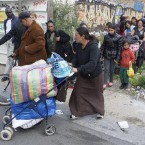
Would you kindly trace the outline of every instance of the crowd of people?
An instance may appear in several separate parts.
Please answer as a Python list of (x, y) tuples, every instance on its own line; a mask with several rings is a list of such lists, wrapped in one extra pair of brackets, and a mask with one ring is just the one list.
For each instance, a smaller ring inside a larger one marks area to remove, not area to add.
[[(118, 65), (120, 66), (120, 78), (121, 84), (120, 89), (127, 89), (129, 83), (128, 78), (127, 71), (129, 68), (129, 66), (133, 65), (134, 71), (137, 72), (138, 68), (142, 66), (143, 64), (145, 51), (144, 48), (145, 32), (144, 23), (144, 19), (140, 19), (138, 20), (134, 17), (130, 20), (129, 21), (129, 17), (121, 15), (123, 16), (120, 17), (120, 21), (118, 25), (113, 24), (109, 21), (106, 25), (106, 34), (105, 34), (103, 43), (101, 47), (101, 55), (103, 56), (104, 60), (104, 83), (103, 88), (110, 87), (113, 85), (113, 78), (115, 66)], [(136, 42), (134, 46), (137, 49), (132, 48), (133, 43), (132, 39), (136, 39)]]
[[(130, 42), (128, 38), (134, 35), (138, 36), (141, 43), (145, 40), (145, 33), (144, 24), (143, 20), (137, 20), (134, 16), (130, 22), (129, 17), (121, 16), (119, 25), (112, 24), (110, 21), (106, 25), (106, 31), (103, 43), (100, 49), (98, 47), (98, 40), (92, 35), (90, 35), (88, 27), (85, 23), (81, 23), (79, 27), (77, 28), (75, 33), (74, 42), (70, 46), (70, 41), (71, 37), (67, 33), (62, 30), (55, 30), (55, 24), (51, 19), (46, 23), (47, 29), (45, 33), (40, 25), (36, 21), (37, 15), (33, 13), (25, 11), (21, 12), (17, 18), (13, 13), (12, 9), (8, 7), (5, 11), (8, 18), (4, 22), (5, 34), (0, 40), (0, 46), (6, 42), (7, 42), (8, 54), (8, 60), (6, 66), (5, 74), (9, 74), (10, 70), (12, 67), (12, 61), (9, 56), (16, 57), (18, 58), (18, 66), (28, 65), (33, 63), (38, 60), (42, 59), (46, 60), (50, 56), (53, 51), (57, 53), (64, 59), (72, 66), (72, 70), (75, 74), (73, 79), (76, 79), (72, 93), (70, 97), (69, 105), (71, 114), (69, 118), (74, 119), (87, 115), (97, 114), (97, 119), (103, 118), (105, 112), (104, 108), (104, 104), (103, 89), (113, 86), (113, 80), (115, 65), (120, 65), (120, 76), (121, 84), (120, 89), (127, 89), (129, 81), (128, 80), (127, 71), (129, 67), (132, 63), (136, 62), (137, 67), (140, 67), (143, 63), (144, 57), (139, 57), (138, 55), (135, 59), (134, 53), (130, 47)], [(104, 72), (103, 74), (101, 62), (102, 57), (104, 62)], [(7, 78), (3, 77), (1, 81), (5, 81)], [(9, 53), (10, 47), (11, 49)]]

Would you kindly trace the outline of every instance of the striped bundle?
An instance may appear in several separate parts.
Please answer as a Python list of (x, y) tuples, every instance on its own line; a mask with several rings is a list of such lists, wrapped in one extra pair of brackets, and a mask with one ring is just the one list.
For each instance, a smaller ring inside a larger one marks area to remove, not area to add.
[(50, 90), (55, 86), (54, 78), (51, 72), (51, 66), (46, 63), (45, 61), (41, 60), (31, 65), (28, 65), (20, 67), (15, 67), (11, 70), (10, 77), (11, 84), (12, 88), (12, 100), (13, 100), (15, 104), (17, 104), (29, 101), (29, 100), (33, 100), (42, 94), (47, 94), (47, 95), (45, 96), (49, 97), (56, 96), (57, 94), (57, 88), (55, 88), (51, 91), (48, 94), (46, 93)]

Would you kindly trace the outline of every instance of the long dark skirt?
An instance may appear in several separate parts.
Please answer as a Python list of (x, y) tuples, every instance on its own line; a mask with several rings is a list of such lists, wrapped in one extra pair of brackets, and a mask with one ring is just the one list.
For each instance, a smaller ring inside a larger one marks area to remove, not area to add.
[(71, 113), (71, 114), (79, 117), (81, 116), (90, 115), (98, 113), (102, 115), (104, 115), (104, 105), (103, 88), (103, 74), (100, 74), (100, 75), (93, 79), (86, 79), (80, 76), (77, 78), (75, 86), (70, 98), (69, 105)]

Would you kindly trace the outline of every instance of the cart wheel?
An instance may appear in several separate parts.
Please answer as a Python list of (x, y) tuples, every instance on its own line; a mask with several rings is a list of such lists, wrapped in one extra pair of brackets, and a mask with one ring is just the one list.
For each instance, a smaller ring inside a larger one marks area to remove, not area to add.
[(10, 122), (11, 118), (9, 115), (5, 115), (2, 120), (3, 123), (6, 124)]
[(12, 112), (11, 114), (11, 111), (8, 111), (5, 115), (11, 116)]
[(49, 136), (53, 135), (56, 131), (56, 130), (55, 126), (51, 125), (47, 125), (45, 128), (45, 134)]
[(12, 137), (12, 135), (10, 131), (8, 130), (2, 130), (0, 134), (0, 136), (2, 140), (7, 141), (11, 139)]
[(14, 130), (10, 127), (5, 127), (5, 131), (6, 130), (10, 131), (12, 135), (14, 134)]

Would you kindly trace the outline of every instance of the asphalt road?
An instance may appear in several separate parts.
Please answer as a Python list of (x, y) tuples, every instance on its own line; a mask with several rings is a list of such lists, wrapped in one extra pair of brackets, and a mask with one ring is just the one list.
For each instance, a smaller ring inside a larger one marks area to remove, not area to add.
[[(54, 125), (56, 128), (56, 133), (52, 136), (46, 136), (44, 133), (45, 121), (44, 121), (39, 125), (33, 127), (29, 129), (24, 130), (19, 128), (14, 134), (12, 140), (8, 141), (4, 141), (0, 140), (0, 145), (116, 145), (106, 140), (102, 139), (95, 135), (95, 131), (81, 126), (72, 122), (72, 121), (62, 119), (62, 118), (55, 116), (56, 117), (49, 118), (49, 123)], [(0, 118), (2, 118), (4, 113), (6, 109), (5, 107), (0, 107)], [(1, 120), (0, 125), (0, 129), (2, 129), (3, 124)]]

